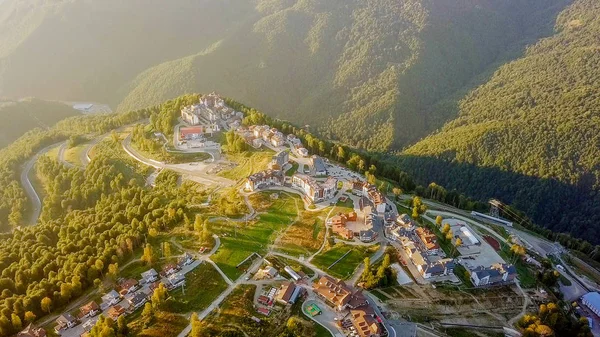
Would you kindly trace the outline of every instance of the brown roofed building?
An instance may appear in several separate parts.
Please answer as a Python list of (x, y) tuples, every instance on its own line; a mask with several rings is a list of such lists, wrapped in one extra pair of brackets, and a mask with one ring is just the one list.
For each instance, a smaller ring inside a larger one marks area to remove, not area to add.
[(314, 284), (314, 291), (328, 303), (339, 310), (342, 310), (350, 300), (352, 294), (352, 290), (346, 285), (344, 281), (335, 279), (331, 277), (327, 276), (322, 276), (318, 282)]
[(138, 281), (134, 279), (127, 279), (119, 283), (119, 294), (123, 296), (127, 294), (133, 293), (137, 288), (138, 284)]
[(332, 225), (332, 228), (333, 232), (339, 235), (343, 238), (347, 240), (352, 240), (354, 237), (354, 232), (351, 230), (342, 225)]
[(361, 337), (377, 337), (381, 336), (383, 331), (377, 320), (373, 317), (374, 315), (373, 309), (369, 307), (363, 307), (363, 308), (352, 310), (350, 312), (352, 322), (356, 330)]
[(100, 308), (96, 302), (95, 301), (91, 301), (85, 305), (81, 307), (80, 306), (81, 317), (92, 317), (99, 313), (100, 312)]
[(368, 304), (368, 303), (362, 292), (354, 292), (352, 288), (347, 285), (344, 281), (335, 279), (328, 276), (322, 276), (318, 282), (314, 284), (314, 291), (330, 305), (338, 310), (342, 310), (346, 308), (354, 309)]
[(173, 274), (179, 270), (179, 266), (177, 264), (173, 263), (170, 263), (165, 265), (162, 267), (162, 271), (166, 276)]
[(125, 309), (119, 305), (116, 305), (116, 306), (109, 308), (107, 312), (107, 317), (111, 318), (114, 321), (116, 321), (119, 317), (125, 313)]
[(345, 227), (348, 221), (355, 221), (357, 217), (356, 212), (351, 212), (347, 214), (340, 213), (330, 218), (327, 222), (331, 224), (332, 231), (336, 234), (340, 235), (343, 238), (347, 240), (352, 240), (354, 236), (354, 232)]
[(277, 301), (278, 301), (285, 304), (287, 304), (294, 301), (292, 301), (292, 296), (293, 296), (296, 289), (297, 288), (295, 284), (291, 282), (287, 282), (282, 285), (280, 289), (277, 297)]
[(31, 324), (29, 324), (26, 328), (17, 334), (17, 337), (45, 337), (46, 335), (46, 331), (42, 328), (36, 328)]
[(439, 250), (440, 247), (438, 243), (437, 244), (437, 239), (436, 235), (432, 233), (429, 229), (422, 227), (418, 227), (415, 231), (415, 232), (420, 239), (422, 243), (426, 250), (431, 251), (435, 251)]

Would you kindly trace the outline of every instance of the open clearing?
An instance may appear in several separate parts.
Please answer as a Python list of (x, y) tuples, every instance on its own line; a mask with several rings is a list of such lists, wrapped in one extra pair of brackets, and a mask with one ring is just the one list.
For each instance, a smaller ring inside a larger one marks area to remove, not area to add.
[(262, 212), (259, 216), (251, 221), (245, 222), (234, 222), (221, 219), (217, 221), (210, 222), (210, 231), (220, 237), (221, 245), (216, 254), (211, 258), (223, 271), (229, 277), (233, 280), (237, 279), (244, 271), (235, 267), (254, 252), (264, 256), (270, 245), (281, 232), (294, 221), (297, 215), (296, 205), (291, 197), (283, 195), (273, 201), (269, 196), (273, 192), (264, 192), (253, 195), (250, 199), (257, 212)]
[(227, 287), (227, 285), (221, 276), (211, 264), (205, 262), (185, 276), (186, 281), (185, 290), (179, 288), (170, 292), (170, 296), (167, 302), (168, 311), (176, 313), (188, 313), (193, 311), (198, 312), (207, 308)]
[(237, 164), (237, 166), (231, 169), (222, 171), (218, 173), (219, 176), (233, 180), (237, 180), (245, 178), (252, 174), (266, 169), (273, 156), (275, 153), (269, 150), (257, 150), (255, 151), (247, 151), (235, 154), (228, 154), (227, 159)]
[[(353, 246), (339, 243), (331, 248), (315, 256), (313, 260), (311, 261), (314, 265), (336, 277), (343, 279), (349, 278), (357, 267), (363, 262), (364, 258), (370, 256), (379, 249), (379, 244), (367, 247), (363, 246)], [(327, 268), (343, 256), (345, 257), (329, 269)]]

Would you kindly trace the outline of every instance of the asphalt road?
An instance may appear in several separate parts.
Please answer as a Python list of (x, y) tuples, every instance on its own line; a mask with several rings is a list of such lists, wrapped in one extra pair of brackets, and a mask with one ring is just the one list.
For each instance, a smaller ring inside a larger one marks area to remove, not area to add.
[(122, 142), (123, 149), (134, 159), (146, 165), (159, 169), (168, 169), (179, 173), (185, 175), (191, 176), (195, 178), (195, 180), (208, 185), (232, 186), (236, 183), (232, 180), (214, 175), (208, 175), (199, 167), (202, 165), (194, 166), (189, 168), (197, 168), (195, 169), (188, 169), (182, 164), (168, 164), (145, 157), (131, 147), (131, 135), (128, 135)]
[(36, 224), (41, 212), (42, 205), (41, 204), (41, 200), (38, 194), (35, 190), (29, 178), (29, 174), (31, 170), (35, 164), (38, 158), (46, 153), (51, 149), (55, 147), (60, 145), (62, 143), (57, 143), (44, 148), (27, 161), (21, 173), (21, 178), (20, 176), (21, 183), (32, 204), (32, 210), (30, 218), (26, 221), (31, 225)]

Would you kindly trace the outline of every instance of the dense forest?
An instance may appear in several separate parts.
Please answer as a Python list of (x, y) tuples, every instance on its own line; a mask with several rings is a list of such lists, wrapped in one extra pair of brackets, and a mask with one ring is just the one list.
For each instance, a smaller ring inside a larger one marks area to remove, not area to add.
[[(87, 134), (102, 134), (114, 129), (149, 117), (158, 130), (166, 130), (172, 127), (175, 120), (171, 117), (178, 113), (181, 106), (188, 104), (195, 96), (183, 96), (177, 99), (168, 101), (153, 107), (120, 114), (85, 116), (75, 116), (59, 122), (54, 126), (46, 130), (36, 128), (30, 131), (11, 144), (0, 151), (0, 232), (5, 232), (11, 229), (22, 225), (29, 208), (29, 201), (19, 181), (22, 166), (26, 160), (45, 147), (65, 140), (72, 136), (79, 136)], [(163, 118), (159, 116), (168, 116)]]
[(194, 189), (186, 185), (178, 187), (169, 173), (159, 175), (154, 189), (144, 188), (148, 168), (125, 155), (118, 143), (118, 137), (109, 137), (97, 147), (95, 158), (85, 170), (63, 166), (53, 159), (44, 155), (38, 159), (35, 169), (44, 186), (45, 194), (42, 214), (36, 226), (24, 227), (20, 219), (26, 211), (28, 202), (15, 176), (21, 163), (42, 147), (64, 139), (68, 136), (94, 132), (101, 133), (148, 117), (172, 115), (173, 108), (187, 103), (191, 97), (185, 96), (152, 108), (109, 117), (81, 116), (66, 119), (47, 131), (34, 129), (0, 152), (3, 190), (2, 205), (12, 205), (4, 209), (5, 221), (16, 226), (12, 233), (3, 235), (0, 241), (0, 336), (12, 335), (33, 320), (55, 310), (61, 310), (71, 299), (80, 295), (90, 287), (99, 287), (102, 277), (112, 267), (129, 259), (146, 238), (146, 234), (166, 230), (192, 216), (186, 205), (195, 202)]
[(600, 63), (600, 2), (592, 0), (578, 0), (559, 15), (556, 24), (557, 34), (530, 47), (522, 58), (501, 67), (489, 81), (466, 96), (460, 103), (460, 116), (448, 124), (439, 132), (419, 142), (402, 153), (399, 165), (421, 183), (435, 182), (460, 190), (480, 200), (497, 198), (525, 212), (541, 225), (557, 232), (565, 232), (600, 243), (600, 133), (600, 73), (597, 68)]
[(45, 101), (34, 99), (29, 99), (16, 102), (2, 102), (0, 99), (0, 118), (2, 122), (0, 125), (0, 148), (4, 147), (13, 142), (27, 131), (37, 127), (46, 128), (53, 126), (57, 122), (68, 117), (75, 116), (79, 112), (62, 103)]
[[(395, 194), (402, 193), (409, 193), (439, 201), (464, 210), (486, 212), (489, 208), (486, 198), (476, 193), (467, 194), (462, 190), (455, 187), (447, 188), (436, 182), (445, 181), (447, 176), (464, 178), (465, 184), (474, 184), (482, 188), (490, 184), (498, 184), (508, 189), (509, 185), (516, 191), (529, 186), (534, 193), (536, 188), (543, 188), (536, 192), (545, 195), (546, 199), (541, 198), (522, 201), (524, 205), (531, 205), (544, 209), (543, 201), (550, 200), (556, 202), (557, 209), (566, 205), (571, 205), (573, 212), (584, 210), (591, 213), (596, 205), (584, 204), (578, 210), (577, 199), (569, 200), (570, 204), (558, 198), (564, 190), (551, 189), (560, 186), (553, 180), (547, 182), (547, 186), (536, 185), (534, 178), (519, 179), (513, 175), (483, 170), (474, 166), (442, 166), (443, 162), (436, 160), (434, 165), (425, 158), (402, 156), (393, 156), (354, 149), (341, 144), (320, 138), (302, 128), (297, 127), (285, 121), (274, 119), (254, 109), (232, 100), (227, 100), (228, 104), (236, 109), (245, 113), (244, 124), (266, 124), (279, 128), (284, 132), (294, 134), (301, 139), (306, 148), (315, 153), (346, 165), (352, 169), (365, 174), (370, 183), (376, 184), (380, 190)], [(565, 247), (578, 251), (600, 262), (600, 243), (597, 236), (585, 236), (580, 232), (551, 230), (552, 222), (540, 222), (513, 205), (506, 208), (511, 212), (502, 215), (524, 227), (545, 236), (549, 240), (559, 242)], [(430, 171), (418, 170), (407, 173), (405, 167), (409, 170), (419, 166)], [(553, 208), (545, 209), (548, 214), (555, 214)], [(584, 230), (590, 231), (597, 230), (591, 225)], [(548, 199), (556, 192), (557, 199)], [(439, 168), (436, 172), (430, 168)]]
[(297, 124), (314, 124), (326, 138), (339, 140), (349, 145), (375, 150), (384, 150), (401, 147), (424, 136), (455, 115), (455, 95), (479, 81), (479, 76), (498, 63), (514, 58), (527, 43), (532, 43), (541, 36), (551, 33), (551, 27), (556, 14), (567, 2), (562, 0), (544, 1), (477, 1), (477, 5), (463, 0), (448, 2), (413, 0), (394, 1), (303, 0), (299, 1), (257, 1), (258, 20), (247, 23), (208, 50), (154, 67), (138, 76), (130, 93), (118, 107), (122, 111), (154, 103), (184, 92), (209, 92), (215, 90)]
[[(399, 149), (427, 135), (457, 114), (456, 101), (500, 64), (519, 56), (525, 45), (550, 34), (556, 15), (570, 0), (461, 0), (448, 2), (425, 0), (278, 0), (126, 1), (55, 1), (50, 5), (41, 0), (4, 0), (0, 8), (0, 21), (0, 95), (95, 101), (117, 105), (119, 111), (129, 111), (157, 104), (185, 93), (217, 91), (299, 125), (312, 124), (326, 137), (354, 146), (375, 150)], [(105, 20), (108, 16), (111, 20), (107, 34)]]

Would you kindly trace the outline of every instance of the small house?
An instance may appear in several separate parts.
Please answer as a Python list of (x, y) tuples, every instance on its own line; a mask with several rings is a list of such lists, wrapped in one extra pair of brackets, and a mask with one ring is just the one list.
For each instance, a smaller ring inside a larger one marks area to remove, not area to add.
[(32, 324), (29, 324), (26, 328), (17, 334), (17, 337), (45, 337), (46, 335), (46, 331), (42, 328), (34, 328)]
[(148, 270), (148, 271), (141, 273), (141, 276), (144, 283), (150, 283), (154, 282), (158, 280), (158, 273), (153, 269)]
[(77, 319), (70, 314), (68, 313), (64, 313), (56, 319), (57, 326), (55, 328), (57, 332), (62, 330), (65, 329), (71, 328), (77, 325)]
[(117, 291), (113, 290), (110, 291), (110, 292), (106, 294), (101, 297), (103, 302), (104, 303), (108, 305), (106, 306), (111, 306), (116, 304), (120, 302), (121, 298), (121, 297)]
[(130, 305), (132, 305), (135, 309), (139, 308), (145, 304), (148, 300), (146, 294), (142, 292), (137, 292), (132, 296), (127, 299)]
[(179, 269), (179, 268), (176, 264), (172, 263), (170, 263), (163, 266), (162, 271), (164, 274), (168, 276), (173, 274), (177, 272)]
[(119, 294), (122, 296), (133, 293), (138, 289), (138, 285), (139, 285), (138, 281), (134, 279), (125, 279), (119, 283)]
[(125, 313), (125, 309), (122, 307), (118, 305), (115, 306), (110, 308), (109, 309), (107, 312), (107, 317), (111, 318), (113, 321), (117, 321), (118, 318)]
[(179, 258), (178, 262), (180, 266), (185, 266), (190, 264), (193, 263), (194, 259), (190, 254), (186, 252), (183, 256)]
[(95, 316), (100, 313), (100, 308), (98, 304), (94, 301), (91, 301), (85, 305), (81, 307), (80, 306), (81, 317), (91, 317)]

